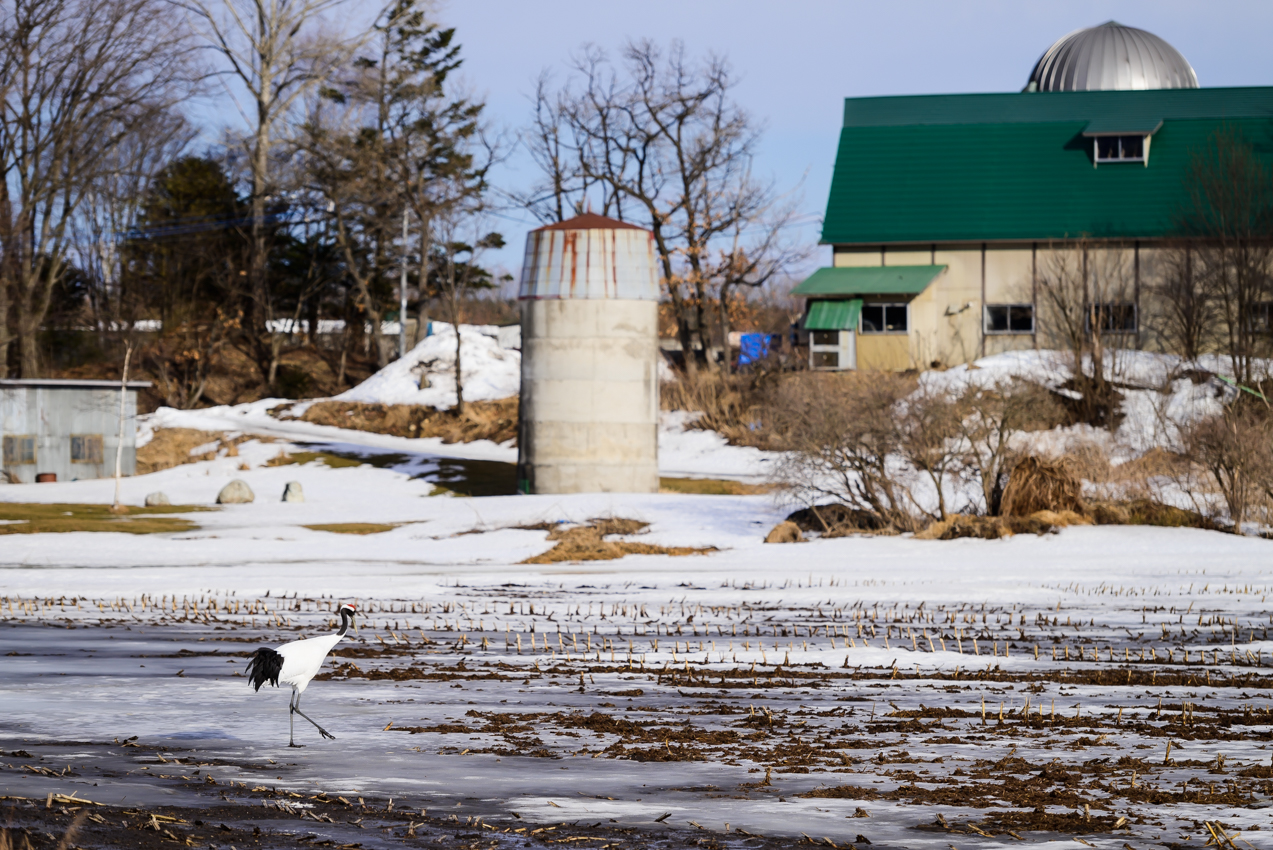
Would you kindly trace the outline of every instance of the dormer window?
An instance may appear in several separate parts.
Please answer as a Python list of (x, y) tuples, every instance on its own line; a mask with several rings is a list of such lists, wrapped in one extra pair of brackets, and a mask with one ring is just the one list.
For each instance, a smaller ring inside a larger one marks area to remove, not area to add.
[(1151, 138), (1163, 124), (1160, 118), (1144, 119), (1120, 118), (1096, 120), (1090, 122), (1082, 133), (1092, 143), (1093, 165), (1119, 163), (1139, 163), (1148, 166)]
[(1140, 135), (1121, 135), (1119, 136), (1097, 136), (1093, 138), (1094, 143), (1095, 162), (1100, 163), (1131, 162), (1144, 162), (1147, 145), (1148, 137)]

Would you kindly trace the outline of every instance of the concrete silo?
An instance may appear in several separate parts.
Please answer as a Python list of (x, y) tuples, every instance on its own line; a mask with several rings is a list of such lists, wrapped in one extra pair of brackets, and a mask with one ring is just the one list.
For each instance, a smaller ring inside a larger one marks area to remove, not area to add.
[(658, 492), (657, 448), (658, 380), (657, 304), (659, 293), (652, 234), (636, 226), (593, 214), (586, 214), (529, 233), (520, 287), (522, 333), (518, 489), (525, 493)]

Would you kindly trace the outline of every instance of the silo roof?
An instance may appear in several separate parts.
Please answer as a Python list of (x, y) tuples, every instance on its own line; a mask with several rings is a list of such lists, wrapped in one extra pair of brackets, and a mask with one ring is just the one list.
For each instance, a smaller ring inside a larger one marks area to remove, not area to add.
[(556, 230), (624, 229), (646, 229), (633, 224), (593, 213), (584, 213), (568, 220), (547, 225), (532, 232)]

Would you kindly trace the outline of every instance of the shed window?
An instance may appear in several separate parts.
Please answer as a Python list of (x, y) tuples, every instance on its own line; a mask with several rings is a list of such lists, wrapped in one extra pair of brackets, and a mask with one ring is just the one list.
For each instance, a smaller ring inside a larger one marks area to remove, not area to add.
[(811, 363), (813, 368), (827, 368), (834, 369), (839, 368), (839, 353), (836, 351), (813, 351), (811, 354)]
[(904, 333), (908, 330), (907, 317), (907, 304), (886, 304), (877, 303), (863, 305), (861, 313), (861, 329), (863, 334), (874, 333)]
[(4, 436), (3, 441), (3, 459), (5, 467), (26, 464), (32, 464), (36, 463), (35, 437), (30, 435), (19, 435), (15, 436)]
[(1123, 135), (1113, 136), (1094, 136), (1095, 154), (1096, 162), (1101, 163), (1128, 162), (1145, 162), (1145, 137), (1141, 135)]
[(71, 458), (72, 462), (96, 464), (101, 464), (103, 460), (103, 435), (71, 435)]
[(1092, 305), (1088, 323), (1089, 333), (1094, 325), (1102, 333), (1135, 333), (1138, 329), (1136, 305), (1131, 303), (1101, 303)]
[(1030, 304), (987, 304), (985, 310), (985, 329), (987, 333), (1000, 333), (1009, 334), (1034, 332), (1034, 307)]

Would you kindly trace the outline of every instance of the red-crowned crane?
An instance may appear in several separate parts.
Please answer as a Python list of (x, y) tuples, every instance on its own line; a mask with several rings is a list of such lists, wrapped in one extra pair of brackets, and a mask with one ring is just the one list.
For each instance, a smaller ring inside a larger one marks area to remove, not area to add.
[(339, 630), (329, 635), (290, 642), (276, 648), (263, 647), (253, 652), (245, 672), (256, 692), (266, 681), (278, 687), (280, 682), (291, 686), (293, 693), (289, 705), (289, 747), (299, 747), (294, 741), (294, 715), (299, 714), (315, 726), (324, 738), (331, 739), (335, 737), (301, 711), (299, 705), (301, 695), (318, 671), (329, 653), (345, 635), (353, 621), (355, 606), (346, 602), (339, 607), (341, 622)]

